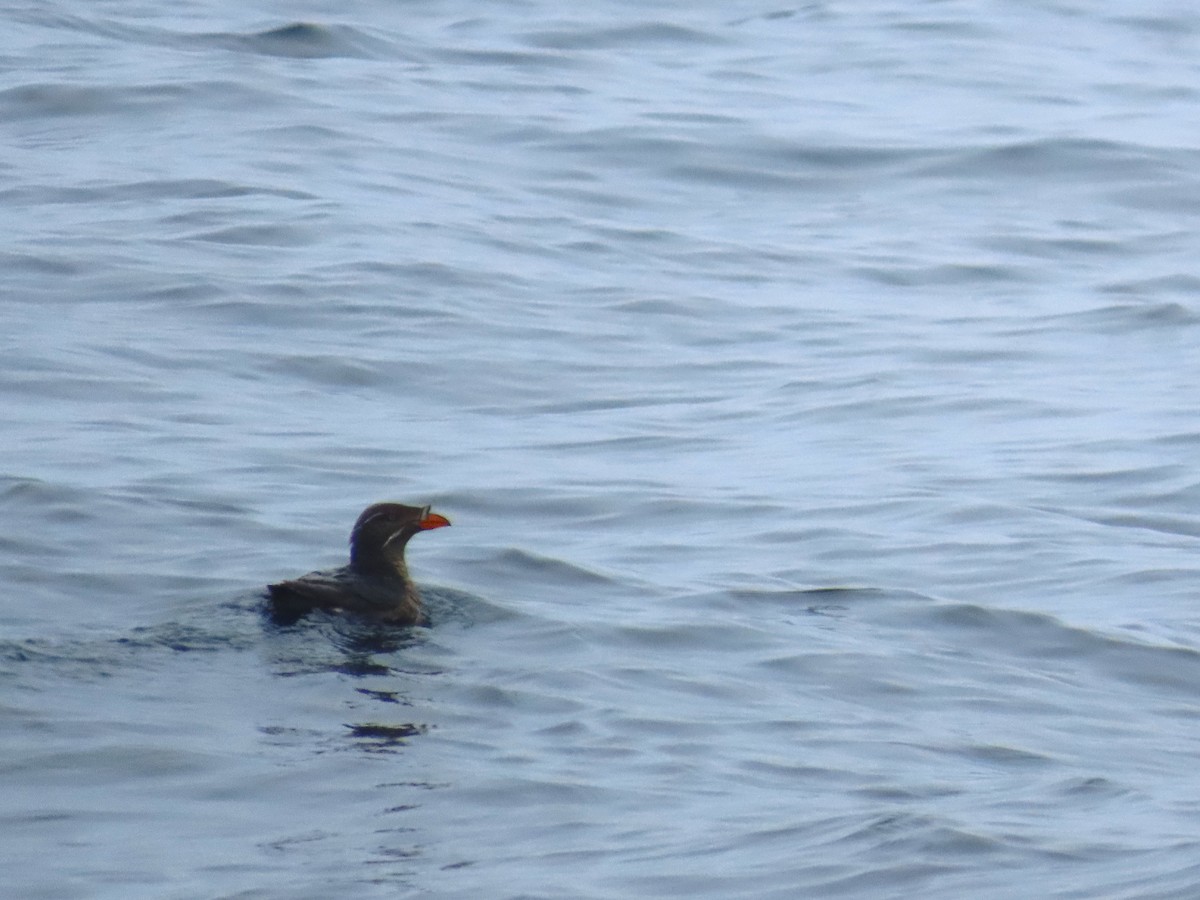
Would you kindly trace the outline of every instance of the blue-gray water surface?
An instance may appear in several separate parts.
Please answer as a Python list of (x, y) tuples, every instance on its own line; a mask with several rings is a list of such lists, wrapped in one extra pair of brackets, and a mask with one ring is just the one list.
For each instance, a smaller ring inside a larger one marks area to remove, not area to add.
[[(0, 584), (0, 873), (11, 898), (851, 898), (1192, 898), (1200, 896), (1200, 238), (1200, 13), (1183, 3), (964, 2), (638, 3), (305, 2), (17, 4), (6, 10), (0, 42), (0, 304)], [(343, 561), (349, 527), (364, 505), (383, 498), (431, 504), (455, 525), (414, 539), (408, 559), (431, 609), (431, 627), (391, 630), (325, 616), (278, 628), (261, 615), (262, 584)]]

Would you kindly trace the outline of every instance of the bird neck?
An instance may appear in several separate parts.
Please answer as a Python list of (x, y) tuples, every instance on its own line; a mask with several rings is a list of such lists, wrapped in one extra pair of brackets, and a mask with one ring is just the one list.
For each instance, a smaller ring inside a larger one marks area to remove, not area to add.
[(404, 553), (404, 544), (398, 546), (394, 544), (385, 548), (374, 547), (368, 549), (356, 545), (351, 547), (350, 567), (361, 574), (383, 577), (396, 578), (407, 582), (409, 578)]

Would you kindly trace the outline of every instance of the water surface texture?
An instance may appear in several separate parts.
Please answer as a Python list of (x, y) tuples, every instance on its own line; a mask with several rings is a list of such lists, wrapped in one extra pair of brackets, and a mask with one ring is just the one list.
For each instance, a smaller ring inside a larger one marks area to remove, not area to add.
[[(0, 445), (0, 866), (7, 896), (26, 898), (483, 898), (1193, 898), (1200, 895), (1200, 275), (1200, 14), (1183, 3), (961, 2), (644, 3), (251, 2), (245, 4), (23, 3), (8, 9), (0, 38), (2, 441)], [(455, 525), (414, 539), (408, 560), (430, 603), (433, 627), (390, 631), (324, 617), (278, 629), (260, 615), (262, 584), (343, 561), (348, 529), (364, 505), (384, 498), (431, 504)]]

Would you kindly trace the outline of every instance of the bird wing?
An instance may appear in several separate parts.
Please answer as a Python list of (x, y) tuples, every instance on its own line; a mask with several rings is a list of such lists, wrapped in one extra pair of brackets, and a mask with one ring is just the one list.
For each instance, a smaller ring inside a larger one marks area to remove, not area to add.
[(287, 599), (295, 601), (301, 601), (313, 608), (331, 608), (339, 606), (344, 602), (346, 589), (331, 579), (316, 576), (312, 575), (268, 585), (268, 590), (273, 600)]
[(299, 578), (268, 585), (273, 616), (277, 622), (288, 624), (315, 610), (346, 610), (369, 615), (383, 613), (395, 607), (398, 599), (396, 587), (377, 583), (361, 577), (351, 580), (346, 568), (332, 571), (321, 571), (310, 573)]
[(346, 588), (339, 580), (336, 572), (314, 572), (299, 578), (268, 585), (268, 591), (274, 616), (278, 622), (291, 623), (315, 609), (337, 609), (345, 604)]

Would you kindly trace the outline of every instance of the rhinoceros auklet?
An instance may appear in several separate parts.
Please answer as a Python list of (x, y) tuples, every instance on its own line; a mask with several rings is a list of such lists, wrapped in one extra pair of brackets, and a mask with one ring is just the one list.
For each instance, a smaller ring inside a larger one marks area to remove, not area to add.
[(388, 624), (409, 625), (422, 623), (423, 611), (418, 592), (408, 574), (404, 555), (406, 544), (418, 532), (451, 525), (449, 520), (426, 507), (415, 507), (392, 502), (372, 504), (360, 515), (350, 534), (350, 564), (334, 570), (313, 572), (296, 579), (269, 585), (267, 589), (272, 619), (281, 624), (291, 624), (308, 613), (318, 609), (353, 614)]

